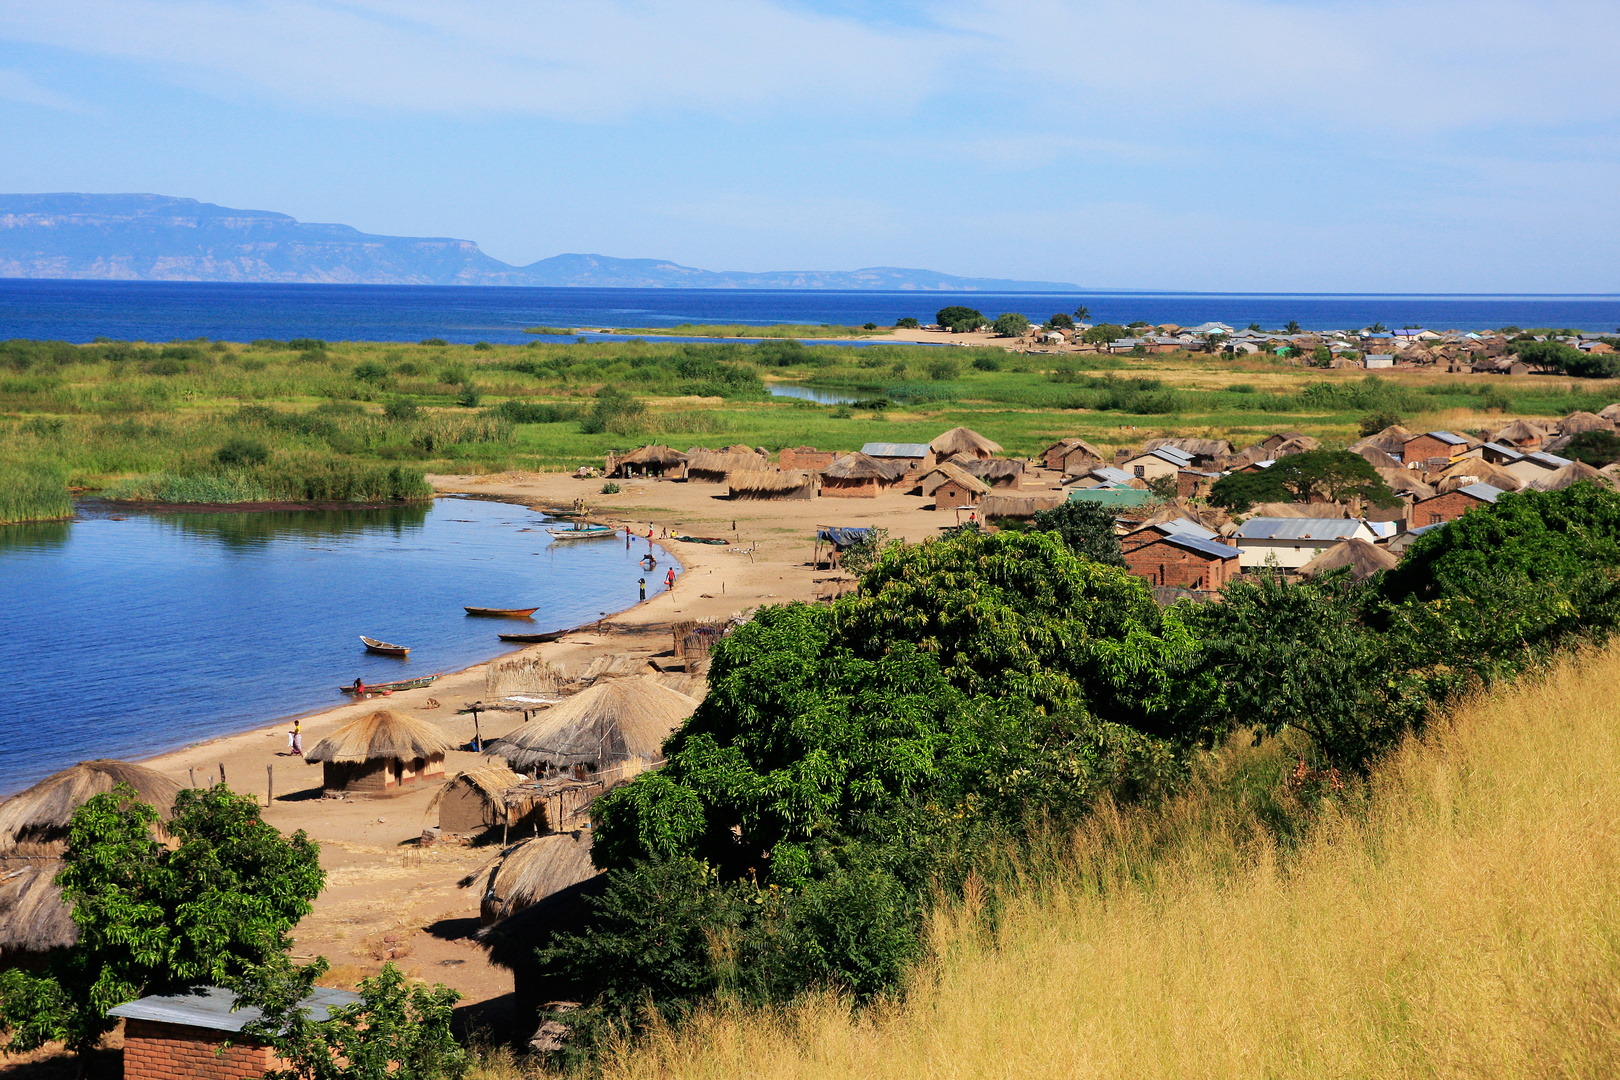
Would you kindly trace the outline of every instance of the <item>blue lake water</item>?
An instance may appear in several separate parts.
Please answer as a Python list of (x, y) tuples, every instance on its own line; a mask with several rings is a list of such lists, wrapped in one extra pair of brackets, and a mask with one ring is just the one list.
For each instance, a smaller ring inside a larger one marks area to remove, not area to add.
[(1292, 320), (1316, 330), (1360, 328), (1379, 321), (1391, 327), (1420, 325), (1435, 329), (1552, 326), (1610, 333), (1620, 327), (1620, 296), (1468, 296), (1160, 293), (1019, 294), (907, 292), (541, 288), (64, 281), (0, 279), (0, 337), (87, 342), (100, 335), (120, 340), (166, 341), (202, 337), (236, 341), (307, 336), (331, 340), (415, 341), (432, 336), (456, 342), (526, 343), (523, 327), (672, 327), (683, 323), (888, 325), (906, 315), (929, 323), (940, 307), (961, 302), (992, 316), (1016, 310), (1038, 320), (1085, 304), (1095, 321), (1197, 324), (1210, 320), (1275, 329)]
[[(86, 504), (75, 522), (0, 527), (0, 780), (2, 796), (76, 761), (97, 757), (136, 758), (345, 701), (336, 688), (359, 677), (376, 682), (456, 670), (512, 650), (496, 634), (574, 627), (638, 602), (638, 578), (646, 577), (649, 597), (661, 592), (666, 569), (679, 564), (661, 555), (656, 571), (644, 572), (636, 562), (647, 550), (644, 539), (627, 550), (623, 539), (553, 543), (544, 516), (518, 505), (445, 497), (428, 506), (382, 510), (147, 514)], [(468, 617), (462, 606), (540, 607), (531, 621)], [(407, 661), (367, 654), (358, 638), (360, 634), (413, 647)]]

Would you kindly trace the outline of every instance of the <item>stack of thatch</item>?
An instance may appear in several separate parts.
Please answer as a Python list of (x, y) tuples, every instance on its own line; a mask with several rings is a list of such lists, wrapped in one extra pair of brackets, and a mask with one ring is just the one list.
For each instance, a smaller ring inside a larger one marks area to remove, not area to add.
[(600, 770), (635, 759), (647, 765), (661, 760), (663, 743), (692, 713), (699, 702), (642, 676), (602, 681), (541, 714), (535, 721), (489, 744), (487, 751), (505, 758), (513, 768), (529, 772), (538, 766), (562, 769), (584, 764)]
[(1017, 487), (1021, 481), (1025, 468), (1024, 461), (1004, 458), (976, 458), (969, 455), (957, 455), (948, 459), (948, 463), (957, 465), (969, 474), (977, 477), (994, 488)]
[(814, 497), (818, 490), (817, 475), (807, 470), (789, 470), (758, 469), (732, 472), (726, 476), (730, 499), (774, 499), (795, 498), (806, 499)]
[[(1413, 437), (1414, 433), (1396, 423), (1373, 435), (1366, 437), (1348, 448), (1353, 452), (1359, 452), (1362, 447), (1373, 447), (1398, 460), (1403, 458), (1404, 443)], [(1375, 467), (1380, 462), (1374, 461)]]
[(1583, 411), (1576, 411), (1565, 417), (1558, 425), (1559, 436), (1568, 436), (1588, 431), (1603, 431), (1612, 433), (1616, 430), (1614, 421)]
[(1397, 495), (1409, 495), (1417, 499), (1429, 498), (1437, 493), (1435, 488), (1421, 480), (1415, 472), (1397, 467), (1389, 467), (1376, 470), (1389, 488)]
[(902, 464), (880, 461), (861, 452), (857, 451), (841, 455), (828, 466), (820, 470), (819, 474), (824, 481), (854, 482), (875, 481), (880, 484), (889, 484), (904, 475), (905, 469)]
[(929, 445), (937, 460), (944, 460), (963, 454), (976, 458), (989, 458), (1002, 451), (1003, 447), (968, 428), (960, 426), (948, 431), (935, 438)]
[(455, 744), (436, 725), (386, 709), (380, 709), (348, 723), (320, 742), (304, 756), (309, 763), (352, 764), (381, 759), (413, 760), (440, 757), (455, 748)]
[(1309, 577), (1346, 567), (1351, 567), (1350, 577), (1352, 581), (1361, 581), (1375, 574), (1395, 567), (1399, 560), (1387, 550), (1362, 539), (1352, 538), (1324, 550), (1299, 569), (1299, 575)]
[(144, 766), (111, 760), (95, 760), (80, 763), (57, 773), (0, 804), (0, 959), (17, 954), (39, 955), (75, 943), (79, 932), (54, 880), (60, 868), (72, 813), (94, 796), (111, 791), (118, 783), (131, 785), (140, 800), (153, 806), (163, 820), (169, 819), (180, 784)]
[(1349, 517), (1348, 509), (1345, 505), (1337, 503), (1266, 503), (1256, 504), (1247, 511), (1246, 517), (1302, 519), (1340, 519)]
[(595, 877), (598, 872), (590, 859), (591, 835), (587, 831), (546, 835), (526, 840), (507, 849), (488, 866), (461, 879), (460, 887), (468, 887), (483, 879), (484, 891), (480, 904), (482, 924), (488, 925), (529, 907), (572, 886)]
[(1006, 495), (986, 494), (980, 498), (978, 513), (986, 520), (1001, 518), (1020, 520), (1031, 520), (1037, 512), (1053, 509), (1065, 501), (1067, 495), (1060, 493), (1049, 495)]
[(1533, 450), (1540, 447), (1547, 437), (1547, 430), (1522, 419), (1517, 419), (1491, 433), (1489, 441), (1502, 445), (1522, 449)]
[(1519, 478), (1506, 470), (1479, 459), (1464, 459), (1447, 467), (1440, 475), (1435, 486), (1437, 491), (1441, 493), (1477, 482), (1483, 482), (1504, 491), (1517, 491), (1524, 485)]
[(730, 474), (740, 472), (770, 471), (772, 467), (768, 459), (745, 447), (735, 447), (717, 451), (694, 447), (686, 452), (686, 479), (695, 482), (726, 482)]
[(1379, 471), (1405, 469), (1399, 450), (1393, 455), (1365, 441), (1348, 447), (1350, 452), (1362, 457), (1368, 461)]
[(1612, 475), (1603, 472), (1583, 462), (1575, 461), (1534, 482), (1530, 486), (1541, 491), (1560, 491), (1582, 481), (1591, 481), (1604, 486), (1614, 486), (1614, 479)]

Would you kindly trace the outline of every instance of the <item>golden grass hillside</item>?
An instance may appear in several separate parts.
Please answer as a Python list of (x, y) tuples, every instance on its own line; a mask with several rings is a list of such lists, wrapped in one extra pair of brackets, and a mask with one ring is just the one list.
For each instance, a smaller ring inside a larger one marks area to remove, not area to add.
[(1612, 704), (1620, 695), (1620, 649), (1568, 662), (1542, 679), (1474, 703), (1422, 741), (1412, 741), (1377, 770), (1366, 798), (1325, 814), (1306, 842), (1285, 857), (1252, 837), (1265, 835), (1243, 811), (1217, 805), (1213, 786), (1151, 816), (1100, 815), (1090, 830), (1068, 839), (1053, 869), (1006, 893), (993, 934), (972, 902), (942, 911), (932, 929), (937, 960), (919, 974), (903, 1005), (856, 1016), (838, 999), (816, 998), (784, 1014), (718, 1011), (685, 1030), (660, 1032), (609, 1057), (607, 1076), (687, 1078), (1128, 1077), (1611, 1077), (1620, 1074), (1620, 729)]

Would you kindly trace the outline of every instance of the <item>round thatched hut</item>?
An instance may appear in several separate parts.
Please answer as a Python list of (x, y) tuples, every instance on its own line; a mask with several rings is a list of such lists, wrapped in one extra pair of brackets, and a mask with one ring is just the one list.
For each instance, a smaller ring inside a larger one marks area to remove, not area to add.
[(591, 834), (584, 830), (536, 837), (510, 846), (488, 866), (462, 879), (460, 883), (465, 888), (482, 880), (484, 888), (480, 903), (481, 922), (488, 925), (533, 905), (570, 886), (593, 877), (598, 873), (590, 858)]
[(444, 832), (462, 835), (476, 835), (493, 826), (519, 823), (510, 820), (502, 797), (507, 790), (525, 782), (526, 777), (513, 771), (502, 762), (490, 762), (478, 768), (459, 773), (445, 782), (428, 809), (439, 808), (439, 828)]
[(645, 676), (603, 680), (539, 715), (536, 720), (489, 744), (486, 751), (504, 758), (513, 768), (526, 771), (573, 770), (577, 775), (618, 769), (629, 771), (661, 761), (663, 741), (697, 708), (697, 700), (663, 686)]
[(92, 760), (64, 769), (0, 804), (0, 966), (34, 963), (52, 950), (72, 945), (79, 932), (54, 880), (60, 869), (72, 814), (93, 796), (110, 791), (120, 783), (131, 785), (140, 800), (149, 804), (167, 821), (181, 785), (145, 766), (112, 760)]
[(1362, 539), (1352, 538), (1324, 550), (1309, 561), (1298, 571), (1301, 576), (1309, 577), (1346, 567), (1350, 568), (1350, 580), (1359, 582), (1378, 573), (1395, 567), (1399, 560), (1387, 550)]
[(904, 471), (858, 451), (840, 456), (828, 466), (820, 471), (822, 497), (854, 497), (871, 498), (897, 481)]
[(1581, 481), (1590, 481), (1602, 486), (1614, 487), (1614, 479), (1610, 474), (1604, 473), (1583, 462), (1575, 461), (1534, 482), (1530, 486), (1541, 491), (1561, 491)]
[(936, 461), (944, 460), (962, 453), (974, 458), (989, 458), (1002, 451), (1003, 447), (968, 428), (960, 426), (948, 431), (935, 438), (929, 445)]
[(610, 477), (654, 476), (661, 477), (668, 472), (684, 466), (688, 456), (665, 445), (647, 445), (622, 455), (610, 455), (607, 472)]
[(1558, 433), (1563, 436), (1577, 434), (1588, 431), (1596, 431), (1615, 432), (1615, 422), (1585, 411), (1574, 411), (1558, 423)]
[(395, 794), (405, 787), (443, 778), (445, 754), (455, 746), (441, 729), (429, 723), (388, 710), (379, 710), (353, 720), (316, 745), (304, 758), (310, 763), (323, 762), (323, 787), (329, 791), (372, 795)]

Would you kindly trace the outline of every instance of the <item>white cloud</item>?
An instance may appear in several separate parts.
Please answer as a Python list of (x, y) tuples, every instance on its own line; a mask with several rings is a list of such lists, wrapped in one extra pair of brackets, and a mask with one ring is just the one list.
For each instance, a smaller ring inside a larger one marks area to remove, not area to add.
[(572, 120), (610, 119), (633, 113), (692, 109), (739, 116), (770, 109), (906, 108), (928, 90), (937, 56), (920, 40), (870, 28), (849, 19), (794, 10), (758, 0), (709, 0), (696, 4), (662, 0), (468, 0), (453, 4), (408, 0), (74, 0), (53, 4), (13, 4), (0, 13), (0, 36), (92, 54), (156, 63), (219, 92), (253, 86), (306, 105), (360, 106), (446, 113), (531, 113)]
[(0, 69), (0, 99), (12, 101), (65, 111), (82, 113), (90, 110), (85, 104), (69, 96), (39, 85), (25, 73), (8, 69)]

